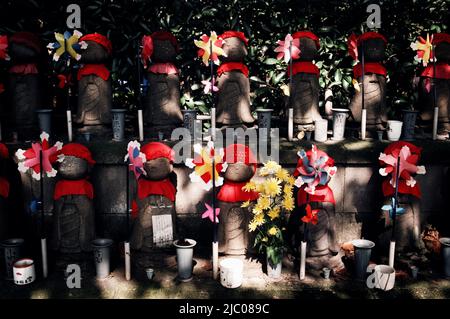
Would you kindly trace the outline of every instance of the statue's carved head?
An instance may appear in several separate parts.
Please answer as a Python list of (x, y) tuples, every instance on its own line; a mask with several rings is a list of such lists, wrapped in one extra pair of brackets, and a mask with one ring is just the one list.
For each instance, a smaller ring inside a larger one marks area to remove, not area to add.
[(242, 32), (232, 31), (226, 31), (220, 36), (224, 41), (222, 48), (227, 56), (222, 56), (221, 59), (225, 62), (242, 62), (247, 55), (248, 54), (247, 50), (247, 46), (248, 40)]
[(80, 61), (82, 63), (92, 64), (105, 63), (110, 59), (112, 52), (112, 46), (110, 41), (106, 37), (102, 35), (97, 33), (88, 34), (80, 38), (79, 41), (83, 41), (87, 43), (87, 48), (83, 49), (80, 49), (81, 58)]
[(156, 142), (152, 142), (145, 145), (141, 148), (141, 152), (145, 154), (146, 158), (146, 161), (144, 165), (144, 169), (147, 175), (142, 177), (151, 180), (162, 180), (169, 177), (173, 170), (174, 151), (168, 146), (162, 143)]
[(60, 152), (65, 155), (63, 161), (58, 164), (58, 173), (60, 177), (64, 179), (75, 180), (85, 178), (89, 174), (91, 166), (95, 163), (89, 150), (84, 145), (77, 143), (70, 143), (63, 146)]
[(248, 181), (252, 178), (256, 171), (257, 164), (256, 159), (249, 147), (241, 144), (230, 144), (225, 150), (224, 160), (227, 162), (228, 166), (224, 174), (224, 179), (233, 182), (240, 183)]

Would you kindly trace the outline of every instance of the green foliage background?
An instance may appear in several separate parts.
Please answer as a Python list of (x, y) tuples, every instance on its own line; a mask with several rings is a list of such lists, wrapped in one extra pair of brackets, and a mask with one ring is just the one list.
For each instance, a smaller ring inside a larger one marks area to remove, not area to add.
[(346, 38), (353, 32), (359, 34), (363, 31), (367, 31), (366, 22), (367, 17), (366, 6), (374, 2), (381, 6), (382, 27), (379, 31), (386, 36), (389, 42), (385, 64), (388, 70), (388, 105), (393, 111), (401, 106), (411, 106), (417, 99), (413, 84), (413, 78), (420, 68), (409, 45), (419, 35), (437, 32), (445, 32), (447, 28), (449, 6), (447, 0), (397, 0), (381, 1), (371, 0), (363, 1), (337, 0), (325, 1), (311, 0), (307, 1), (285, 0), (221, 0), (217, 1), (199, 0), (146, 1), (142, 0), (72, 0), (66, 1), (2, 0), (0, 4), (0, 34), (8, 34), (25, 29), (37, 31), (45, 43), (53, 42), (53, 32), (66, 30), (66, 6), (71, 3), (78, 3), (82, 10), (82, 33), (98, 32), (107, 35), (113, 43), (114, 55), (112, 63), (115, 103), (132, 109), (136, 106), (133, 88), (137, 86), (136, 55), (138, 42), (142, 35), (162, 29), (172, 31), (179, 41), (181, 49), (177, 64), (181, 70), (182, 82), (182, 103), (185, 108), (198, 108), (204, 112), (208, 112), (200, 81), (208, 77), (208, 70), (196, 56), (196, 49), (192, 41), (202, 34), (213, 30), (219, 33), (229, 29), (243, 31), (250, 40), (248, 57), (246, 62), (250, 70), (253, 107), (268, 107), (281, 109), (284, 104), (280, 86), (288, 81), (285, 74), (286, 66), (275, 59), (274, 49), (276, 40), (284, 38), (286, 33), (304, 29), (309, 29), (321, 38), (320, 58), (316, 61), (321, 71), (320, 83), (322, 102), (325, 89), (332, 89), (334, 97), (333, 101), (335, 106), (347, 107), (353, 93), (351, 85), (352, 73), (352, 61), (347, 53)]

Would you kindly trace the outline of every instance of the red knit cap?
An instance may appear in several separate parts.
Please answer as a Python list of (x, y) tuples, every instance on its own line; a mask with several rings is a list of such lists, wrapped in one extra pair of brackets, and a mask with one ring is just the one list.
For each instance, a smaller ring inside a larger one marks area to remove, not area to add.
[(170, 41), (173, 46), (175, 47), (177, 52), (179, 51), (179, 48), (177, 40), (175, 36), (171, 33), (170, 32), (161, 30), (161, 31), (152, 32), (151, 37), (154, 41), (166, 41), (164, 40)]
[(112, 46), (111, 41), (107, 40), (109, 39), (107, 38), (101, 34), (97, 33), (91, 33), (93, 34), (88, 34), (83, 36), (78, 40), (81, 41), (92, 41), (97, 43), (103, 46), (108, 52), (110, 55), (112, 52)]
[(244, 45), (248, 45), (248, 40), (245, 36), (243, 32), (229, 30), (227, 31), (226, 31), (222, 34), (219, 37), (223, 39), (234, 37), (236, 37), (243, 41), (246, 44)]
[(387, 43), (387, 41), (385, 37), (379, 33), (375, 32), (366, 32), (359, 36), (358, 39), (358, 45), (360, 45), (362, 41), (365, 41), (371, 39), (380, 39)]
[(27, 46), (28, 47), (39, 53), (41, 52), (42, 48), (40, 40), (36, 34), (29, 32), (17, 32), (12, 35), (9, 39), (10, 43), (15, 43)]
[(5, 159), (9, 157), (9, 151), (5, 144), (1, 143), (0, 144), (0, 158), (4, 158)]
[(256, 171), (257, 165), (257, 161), (251, 149), (247, 146), (240, 144), (230, 144), (225, 148), (224, 153), (224, 159), (226, 162), (231, 164), (239, 162), (245, 163), (245, 164), (254, 166), (254, 170)]
[(432, 43), (436, 45), (437, 44), (444, 42), (450, 43), (450, 35), (446, 33), (437, 33), (433, 35)]
[(65, 155), (68, 156), (73, 156), (82, 159), (86, 160), (90, 165), (94, 165), (96, 163), (95, 162), (92, 158), (92, 157), (91, 153), (88, 148), (81, 144), (77, 143), (68, 143), (63, 146), (60, 152), (60, 153)]
[(141, 147), (141, 152), (145, 154), (146, 158), (147, 161), (159, 158), (166, 158), (171, 162), (175, 161), (174, 160), (174, 151), (168, 146), (162, 143), (158, 142), (151, 142)]
[(309, 31), (299, 31), (297, 32), (296, 32), (292, 35), (293, 39), (300, 38), (308, 38), (312, 39), (316, 44), (316, 46), (319, 50), (320, 46), (320, 42), (319, 39), (316, 35)]

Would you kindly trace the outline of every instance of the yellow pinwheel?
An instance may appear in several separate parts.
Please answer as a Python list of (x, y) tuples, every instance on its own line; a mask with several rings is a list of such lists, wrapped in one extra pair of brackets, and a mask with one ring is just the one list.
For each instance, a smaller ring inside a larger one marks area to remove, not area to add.
[(208, 37), (206, 34), (201, 35), (200, 40), (194, 40), (195, 45), (199, 48), (198, 52), (198, 56), (202, 58), (203, 64), (208, 65), (210, 60), (214, 62), (217, 66), (219, 63), (219, 56), (226, 56), (226, 54), (222, 48), (223, 43), (223, 39), (219, 38), (216, 33), (217, 32), (212, 31)]
[(434, 55), (432, 51), (432, 37), (431, 40), (429, 34), (427, 34), (426, 41), (423, 37), (418, 37), (418, 41), (411, 43), (410, 48), (418, 52), (415, 58), (415, 59), (422, 62), (424, 66), (428, 66), (427, 65), (429, 61), (433, 61), (433, 57)]
[(83, 41), (78, 42), (82, 35), (83, 34), (75, 29), (72, 35), (67, 31), (63, 34), (55, 32), (55, 38), (57, 42), (50, 43), (47, 48), (51, 50), (55, 50), (53, 57), (53, 61), (59, 61), (60, 57), (66, 54), (71, 57), (78, 61), (82, 56), (75, 50), (80, 49), (84, 49), (87, 47), (87, 43)]

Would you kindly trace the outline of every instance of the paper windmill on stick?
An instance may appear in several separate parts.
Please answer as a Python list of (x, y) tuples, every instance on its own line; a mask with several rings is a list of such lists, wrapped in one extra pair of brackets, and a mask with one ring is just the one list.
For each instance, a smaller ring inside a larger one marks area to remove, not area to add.
[(146, 157), (144, 153), (140, 152), (140, 148), (141, 146), (139, 142), (135, 140), (136, 141), (131, 141), (128, 143), (127, 150), (127, 154), (124, 159), (125, 162), (129, 161), (129, 170), (133, 172), (137, 180), (142, 175), (146, 175), (146, 171), (144, 169), (144, 164), (146, 161)]
[(310, 204), (307, 204), (305, 209), (306, 211), (306, 215), (301, 218), (302, 222), (306, 223), (310, 223), (314, 225), (316, 225), (318, 222), (318, 214), (319, 210), (317, 209), (312, 209)]
[[(19, 171), (25, 173), (29, 170), (31, 170), (33, 179), (40, 180), (41, 172), (41, 166), (44, 172), (49, 177), (56, 177), (57, 171), (53, 168), (53, 164), (57, 161), (60, 162), (64, 159), (64, 155), (57, 152), (61, 150), (63, 144), (61, 142), (57, 142), (52, 146), (50, 146), (48, 141), (49, 137), (48, 133), (42, 132), (40, 136), (41, 142), (32, 143), (32, 147), (26, 150), (19, 149), (16, 153), (16, 156), (19, 161), (18, 168)], [(42, 150), (42, 164), (40, 160), (40, 153)]]
[[(206, 202), (205, 205), (207, 209), (202, 215), (202, 217), (203, 219), (208, 218), (212, 221), (211, 222), (219, 223), (219, 221), (218, 216), (220, 212), (220, 208), (216, 208), (214, 209), (209, 205)], [(215, 221), (214, 219), (215, 216)]]
[(298, 38), (294, 39), (291, 35), (292, 34), (287, 34), (284, 40), (278, 40), (277, 43), (278, 47), (273, 51), (278, 52), (277, 59), (280, 60), (284, 58), (284, 62), (287, 63), (293, 59), (298, 59), (300, 56), (300, 52), (301, 52), (299, 48), (300, 44), (300, 39)]
[(222, 48), (223, 43), (223, 39), (219, 38), (215, 32), (211, 30), (210, 36), (203, 34), (200, 38), (200, 40), (194, 40), (194, 44), (199, 48), (198, 52), (198, 56), (202, 58), (203, 63), (208, 66), (210, 60), (217, 65), (219, 65), (219, 56), (226, 56), (226, 54)]
[(217, 86), (214, 84), (216, 84), (216, 80), (213, 78), (210, 80), (204, 80), (200, 82), (204, 85), (204, 94), (212, 93), (214, 92), (218, 92), (219, 90)]
[(427, 65), (430, 61), (433, 62), (434, 60), (434, 54), (432, 48), (432, 44), (433, 36), (431, 36), (431, 40), (429, 35), (428, 33), (425, 40), (423, 37), (418, 37), (418, 41), (411, 43), (410, 47), (415, 51), (417, 51), (417, 55), (415, 56), (415, 60), (422, 62), (423, 66), (427, 66)]
[(153, 53), (154, 48), (153, 41), (152, 37), (148, 35), (144, 35), (142, 39), (141, 45), (142, 47), (141, 54), (141, 58), (144, 68), (148, 68), (148, 64), (147, 64), (150, 60), (150, 58)]
[(4, 36), (0, 36), (0, 60), (8, 60), (10, 59), (7, 53), (8, 44), (8, 40), (6, 35), (2, 35)]
[[(209, 142), (206, 147), (202, 148), (200, 144), (194, 145), (194, 152), (197, 154), (192, 158), (186, 159), (185, 165), (194, 170), (189, 176), (192, 183), (200, 183), (205, 190), (208, 191), (213, 187), (213, 173), (215, 177), (215, 186), (222, 186), (224, 179), (220, 175), (220, 173), (225, 171), (228, 165), (223, 160), (224, 153), (223, 149), (215, 150), (213, 142)], [(213, 167), (213, 158), (214, 160), (214, 170)]]
[(337, 170), (335, 166), (332, 166), (330, 159), (327, 154), (321, 151), (318, 151), (316, 146), (312, 144), (312, 148), (310, 152), (306, 152), (302, 150), (297, 153), (303, 163), (297, 169), (298, 176), (294, 184), (298, 187), (303, 187), (305, 192), (309, 194), (314, 195), (318, 193), (318, 187), (327, 185), (333, 175), (334, 176)]
[(55, 51), (53, 55), (53, 60), (58, 62), (59, 58), (67, 55), (70, 61), (70, 57), (78, 61), (82, 56), (75, 51), (78, 49), (87, 49), (87, 43), (83, 41), (78, 42), (82, 35), (78, 30), (74, 30), (72, 35), (67, 31), (63, 34), (55, 32), (55, 36), (56, 42), (48, 44), (47, 48)]

